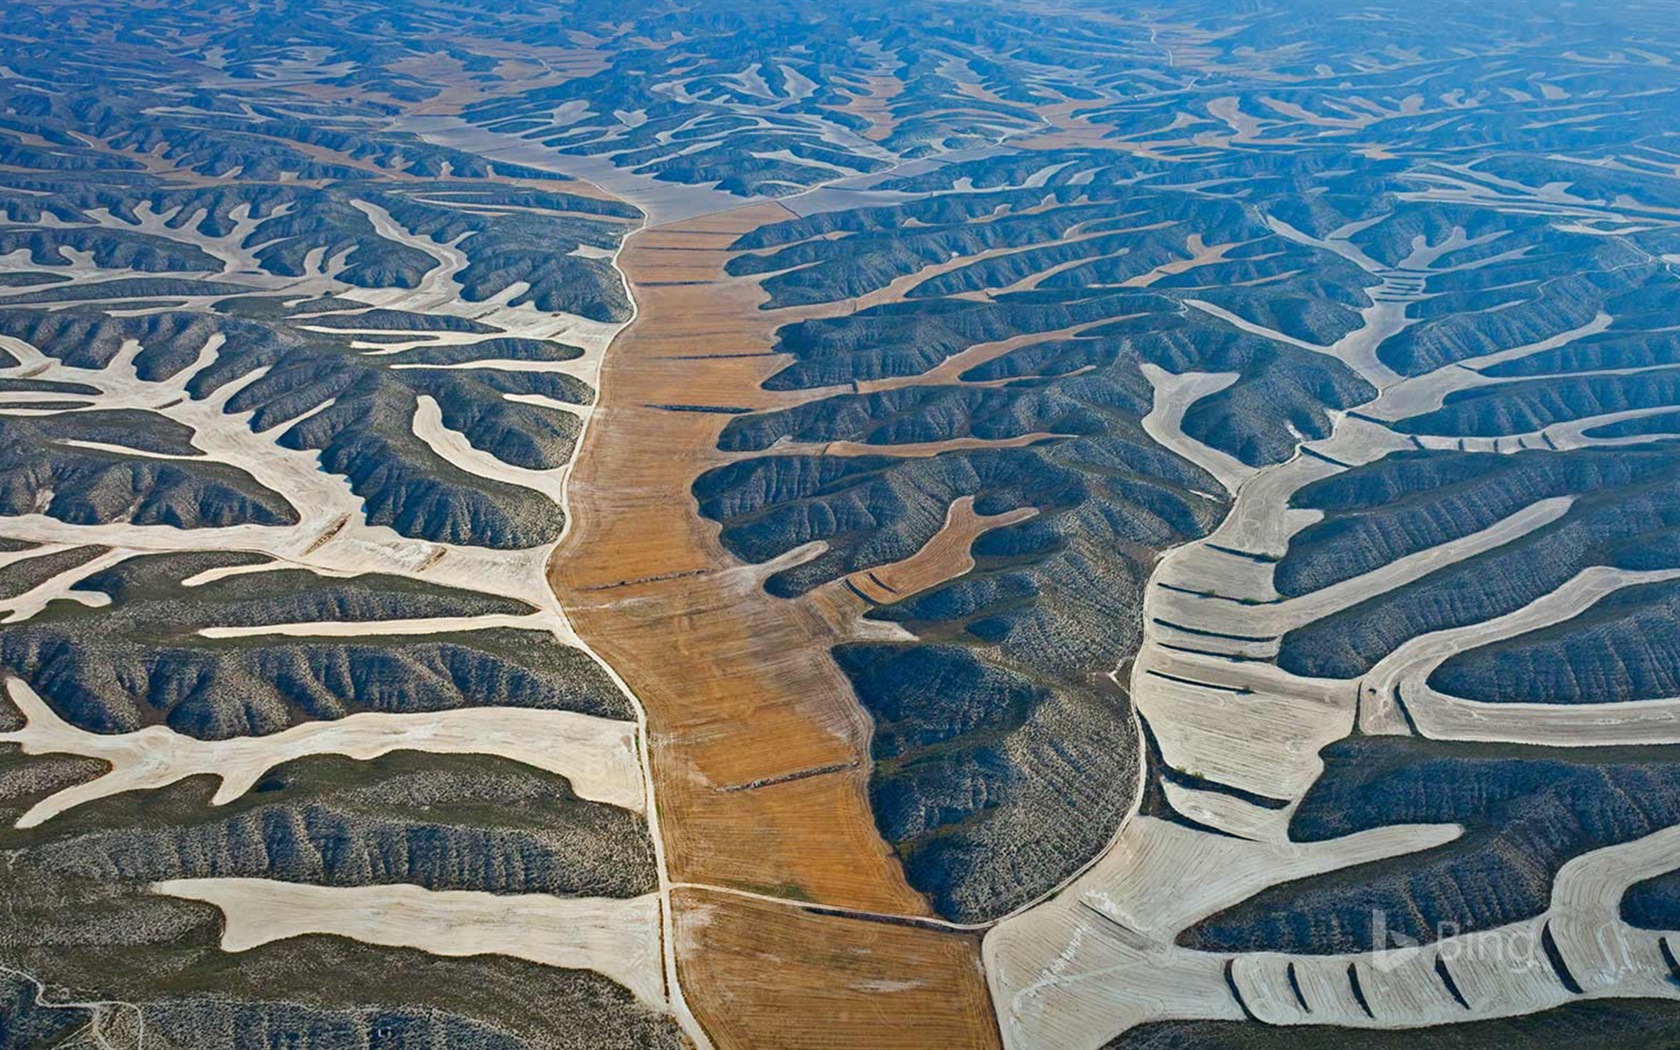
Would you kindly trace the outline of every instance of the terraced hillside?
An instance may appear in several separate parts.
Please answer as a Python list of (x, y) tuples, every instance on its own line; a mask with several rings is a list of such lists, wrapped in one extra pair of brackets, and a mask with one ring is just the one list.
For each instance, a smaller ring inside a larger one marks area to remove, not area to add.
[(908, 1047), (1667, 1046), (1680, 1019), (1680, 463), (1680, 208), (1675, 4), (1206, 2), (999, 4), (515, 0), (486, 10), (434, 0), (138, 5), (12, 1), (0, 52), (0, 1048)]

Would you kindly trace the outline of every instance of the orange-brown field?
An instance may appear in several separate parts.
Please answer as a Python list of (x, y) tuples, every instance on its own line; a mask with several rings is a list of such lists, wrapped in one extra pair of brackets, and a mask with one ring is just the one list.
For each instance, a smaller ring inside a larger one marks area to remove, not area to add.
[(877, 835), (867, 800), (870, 722), (827, 652), (865, 607), (862, 598), (825, 588), (800, 602), (771, 598), (758, 585), (768, 570), (738, 564), (718, 543), (716, 526), (699, 518), (689, 487), (702, 471), (730, 460), (714, 446), (728, 414), (693, 410), (698, 406), (765, 408), (807, 397), (759, 390), (781, 360), (769, 353), (775, 328), (792, 315), (757, 310), (765, 296), (754, 281), (724, 276), (728, 245), (743, 232), (790, 216), (780, 205), (762, 204), (651, 229), (632, 236), (619, 261), (635, 289), (639, 317), (612, 345), (601, 378), (601, 400), (570, 486), (571, 532), (552, 568), (552, 581), (581, 635), (624, 676), (647, 710), (656, 791), (671, 880), (783, 897), (785, 904), (688, 889), (674, 896), (680, 963), (690, 1005), (720, 1047), (983, 1047), (998, 1041), (979, 968), (978, 939), (955, 932), (803, 912), (799, 901), (895, 915), (928, 916), (928, 904), (907, 885), (896, 858)]
[(1026, 519), (1037, 513), (1035, 508), (1019, 508), (997, 515), (983, 516), (973, 510), (973, 497), (961, 497), (952, 504), (943, 529), (917, 553), (897, 563), (852, 574), (846, 582), (875, 602), (885, 603), (899, 600), (966, 573), (974, 564), (970, 549), (974, 539), (986, 530)]
[(878, 142), (887, 139), (896, 127), (897, 121), (891, 109), (891, 103), (902, 91), (904, 85), (897, 77), (873, 75), (865, 78), (865, 87), (863, 91), (855, 91), (847, 104), (837, 108), (866, 120), (871, 126), (861, 133), (865, 139)]
[(815, 914), (771, 903), (737, 899), (706, 891), (680, 890), (675, 895), (679, 969), (690, 1003), (719, 1047), (769, 1047), (805, 1050), (863, 1050), (898, 1047), (931, 1050), (975, 1050), (997, 1046), (986, 986), (979, 962), (980, 934), (943, 933), (887, 923)]

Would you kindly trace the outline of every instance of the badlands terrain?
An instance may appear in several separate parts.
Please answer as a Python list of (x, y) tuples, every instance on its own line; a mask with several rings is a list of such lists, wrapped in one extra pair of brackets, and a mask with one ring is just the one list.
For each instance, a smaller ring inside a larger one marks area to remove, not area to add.
[(0, 32), (0, 1050), (1334, 1050), (1671, 1047), (1680, 1042), (1680, 5), (1670, 0), (1176, 0), (495, 0), (2, 0)]

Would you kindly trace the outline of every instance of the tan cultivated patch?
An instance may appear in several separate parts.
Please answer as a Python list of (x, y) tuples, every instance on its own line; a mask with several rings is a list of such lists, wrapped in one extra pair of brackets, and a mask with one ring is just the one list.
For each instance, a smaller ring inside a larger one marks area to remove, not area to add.
[[(805, 914), (799, 901), (914, 918), (930, 916), (929, 904), (906, 883), (898, 861), (877, 833), (867, 798), (870, 722), (827, 650), (859, 629), (863, 596), (832, 585), (792, 602), (767, 595), (761, 581), (776, 568), (740, 564), (719, 545), (717, 525), (700, 518), (690, 487), (701, 472), (732, 459), (715, 446), (730, 413), (701, 409), (764, 409), (811, 397), (759, 389), (785, 359), (770, 352), (775, 330), (796, 311), (760, 311), (766, 296), (754, 280), (727, 277), (728, 246), (745, 231), (789, 216), (780, 205), (764, 204), (660, 227), (633, 236), (619, 260), (635, 291), (639, 319), (617, 340), (602, 367), (600, 405), (569, 487), (572, 531), (551, 567), (551, 580), (576, 630), (623, 675), (647, 710), (653, 775), (671, 880), (783, 899), (756, 903), (733, 894), (682, 890), (673, 899), (681, 971), (696, 1014), (720, 1047), (995, 1046), (994, 1023), (979, 970), (978, 941), (939, 929)], [(959, 571), (968, 546), (951, 533), (917, 567), (897, 566), (909, 583)], [(1002, 519), (962, 520), (953, 529), (993, 527)], [(778, 564), (814, 553), (807, 547)]]
[(853, 92), (851, 98), (845, 105), (834, 108), (866, 120), (870, 125), (861, 133), (863, 138), (878, 142), (890, 137), (898, 123), (891, 109), (891, 102), (902, 92), (904, 85), (897, 77), (872, 75), (866, 77), (863, 90)]
[(570, 488), (574, 531), (552, 568), (553, 581), (574, 623), (624, 675), (648, 709), (656, 780), (674, 880), (751, 888), (786, 887), (826, 903), (915, 914), (929, 911), (875, 831), (866, 797), (869, 721), (827, 653), (834, 632), (816, 603), (773, 599), (759, 587), (766, 570), (737, 564), (717, 543), (717, 525), (700, 519), (690, 489), (698, 474), (731, 458), (715, 449), (718, 434), (732, 415), (700, 408), (756, 408), (785, 403), (786, 397), (758, 389), (780, 360), (768, 353), (779, 319), (758, 309), (765, 296), (755, 283), (724, 276), (728, 246), (744, 231), (788, 217), (780, 205), (766, 204), (650, 230), (633, 238), (619, 261), (635, 287), (640, 317), (612, 348), (603, 370), (601, 407)]
[(951, 505), (944, 527), (927, 544), (912, 556), (893, 564), (852, 574), (847, 580), (848, 584), (875, 602), (884, 604), (897, 601), (967, 573), (975, 565), (970, 550), (975, 539), (987, 530), (1030, 518), (1037, 513), (1036, 508), (1019, 508), (1002, 514), (986, 516), (974, 512), (972, 497), (961, 497)]
[(796, 907), (685, 889), (674, 894), (680, 973), (694, 1009), (719, 1047), (884, 1050), (978, 1050), (999, 1045), (978, 957), (978, 935), (931, 930), (841, 916), (813, 914)]

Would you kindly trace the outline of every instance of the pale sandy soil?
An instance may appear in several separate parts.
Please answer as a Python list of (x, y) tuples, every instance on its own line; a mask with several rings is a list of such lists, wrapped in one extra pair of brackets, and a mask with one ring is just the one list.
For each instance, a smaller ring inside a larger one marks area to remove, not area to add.
[(1680, 578), (1680, 570), (1634, 571), (1595, 566), (1583, 571), (1556, 590), (1505, 616), (1463, 627), (1420, 635), (1403, 644), (1378, 663), (1362, 680), (1360, 724), (1373, 732), (1402, 732), (1403, 717), (1395, 704), (1399, 696), (1421, 732), (1432, 738), (1492, 741), (1507, 740), (1555, 746), (1680, 743), (1680, 697), (1637, 701), (1581, 704), (1529, 703), (1482, 703), (1440, 692), (1428, 685), (1428, 677), (1449, 657), (1467, 649), (1504, 640), (1574, 618), (1602, 598), (1626, 587)]
[(449, 429), (444, 423), (440, 406), (427, 394), (418, 398), (412, 430), (439, 456), (468, 474), (530, 489), (549, 497), (558, 507), (563, 498), (565, 480), (570, 465), (546, 470), (538, 470), (511, 465), (486, 452), (474, 448), (461, 432)]
[(1257, 471), (1231, 455), (1188, 437), (1181, 429), (1185, 413), (1193, 403), (1228, 387), (1239, 378), (1239, 373), (1195, 373), (1173, 374), (1150, 362), (1144, 362), (1139, 369), (1154, 388), (1154, 404), (1142, 421), (1143, 430), (1155, 441), (1211, 474), (1227, 491), (1232, 493)]
[[(991, 438), (964, 437), (932, 442), (884, 444), (877, 445), (860, 442), (808, 442), (780, 441), (769, 449), (778, 454), (815, 454), (841, 456), (881, 456), (907, 458), (927, 458), (949, 451), (981, 449), (1019, 448), (1062, 437), (1073, 436), (1044, 432), (1033, 432), (1005, 438)], [(754, 457), (759, 453), (746, 453), (742, 458)]]
[(154, 893), (210, 903), (222, 910), (225, 923), (221, 947), (235, 953), (275, 941), (308, 934), (330, 934), (373, 944), (414, 948), (441, 956), (505, 955), (555, 967), (594, 970), (631, 990), (647, 1006), (662, 1010), (666, 1006), (659, 935), (659, 896), (651, 894), (629, 899), (565, 898), (542, 894), (508, 896), (466, 891), (433, 891), (410, 885), (327, 887), (260, 879), (211, 878), (168, 880), (151, 885)]
[(18, 822), (18, 827), (33, 827), (75, 806), (128, 791), (151, 790), (194, 776), (213, 776), (221, 780), (211, 804), (224, 804), (245, 794), (265, 772), (277, 765), (310, 755), (333, 754), (366, 760), (398, 750), (496, 755), (565, 776), (580, 797), (641, 812), (645, 800), (633, 724), (569, 712), (498, 708), (472, 708), (429, 714), (357, 713), (335, 721), (305, 723), (269, 736), (200, 741), (159, 725), (124, 734), (90, 733), (65, 723), (26, 683), (11, 677), (5, 691), (26, 720), (24, 728), (0, 734), (0, 743), (18, 743), (26, 754), (71, 754), (108, 762), (111, 770), (94, 780), (60, 790), (32, 806)]

